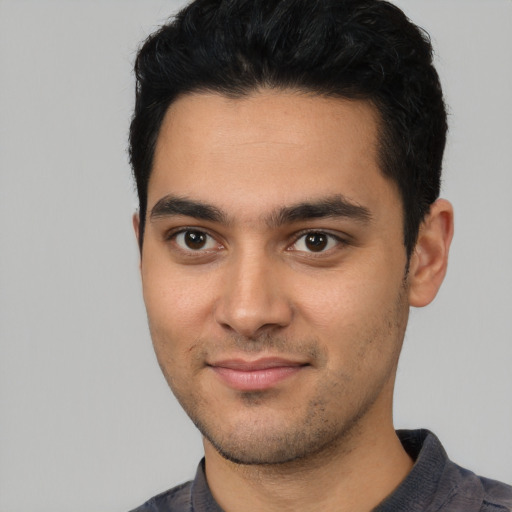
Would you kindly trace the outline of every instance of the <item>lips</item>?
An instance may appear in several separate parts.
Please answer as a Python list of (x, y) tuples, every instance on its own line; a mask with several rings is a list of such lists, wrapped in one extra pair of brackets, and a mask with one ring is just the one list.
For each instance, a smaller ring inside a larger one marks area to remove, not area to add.
[(255, 361), (249, 361), (241, 359), (234, 359), (219, 361), (209, 365), (222, 382), (235, 390), (244, 391), (261, 391), (274, 387), (283, 381), (295, 375), (309, 365), (280, 358), (263, 358)]

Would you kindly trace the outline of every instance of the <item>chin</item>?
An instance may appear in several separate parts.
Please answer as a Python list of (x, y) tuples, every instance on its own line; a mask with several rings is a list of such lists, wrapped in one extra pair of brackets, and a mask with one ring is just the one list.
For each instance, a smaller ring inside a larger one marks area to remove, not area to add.
[(235, 428), (228, 431), (214, 428), (210, 425), (205, 425), (195, 422), (204, 437), (224, 459), (239, 465), (283, 465), (313, 458), (321, 453), (323, 458), (333, 450), (334, 445), (340, 445), (340, 440), (349, 438), (348, 428), (336, 429), (332, 425), (322, 428), (304, 424), (292, 426), (288, 425), (272, 425), (268, 422), (258, 426), (256, 422), (249, 421), (243, 427)]

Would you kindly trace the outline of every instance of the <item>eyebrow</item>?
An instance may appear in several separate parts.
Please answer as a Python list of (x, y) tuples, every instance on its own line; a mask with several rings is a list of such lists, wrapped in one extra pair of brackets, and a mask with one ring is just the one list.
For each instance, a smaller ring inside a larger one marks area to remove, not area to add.
[[(313, 201), (306, 201), (279, 209), (269, 215), (266, 222), (270, 227), (277, 227), (291, 223), (320, 218), (348, 218), (366, 224), (370, 222), (372, 217), (369, 209), (361, 205), (356, 204), (348, 200), (341, 195), (337, 195)], [(229, 220), (227, 214), (215, 206), (210, 204), (181, 197), (167, 195), (158, 201), (151, 210), (150, 219), (154, 220), (165, 217), (180, 216), (185, 216), (208, 221), (228, 224)]]
[(310, 202), (308, 201), (280, 209), (271, 215), (267, 224), (278, 227), (285, 224), (320, 218), (348, 218), (366, 224), (370, 222), (372, 217), (369, 209), (361, 205), (356, 204), (348, 200), (341, 195), (337, 195)]
[(181, 197), (169, 195), (160, 199), (153, 207), (150, 214), (151, 220), (167, 217), (178, 216), (186, 216), (213, 222), (227, 223), (227, 216), (215, 206)]

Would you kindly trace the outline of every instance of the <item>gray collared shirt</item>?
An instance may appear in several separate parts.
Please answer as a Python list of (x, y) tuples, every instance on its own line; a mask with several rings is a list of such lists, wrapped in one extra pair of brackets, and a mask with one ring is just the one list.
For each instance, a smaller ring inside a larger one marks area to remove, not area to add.
[[(375, 508), (373, 512), (512, 512), (512, 486), (479, 476), (451, 462), (437, 437), (426, 429), (420, 430), (402, 430), (397, 432), (406, 451), (415, 461), (413, 468), (406, 478), (391, 495)], [(180, 485), (153, 498), (131, 512), (223, 512), (212, 496), (206, 480), (203, 459), (199, 466), (194, 480)]]

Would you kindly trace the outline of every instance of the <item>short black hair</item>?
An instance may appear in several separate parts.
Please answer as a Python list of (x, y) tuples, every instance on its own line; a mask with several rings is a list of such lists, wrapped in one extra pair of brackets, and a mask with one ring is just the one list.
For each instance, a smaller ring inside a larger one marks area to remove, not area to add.
[(368, 100), (379, 112), (379, 163), (383, 173), (397, 184), (402, 199), (404, 215), (404, 244), (409, 257), (415, 245), (421, 221), (439, 195), (442, 160), (447, 132), (446, 111), (438, 75), (433, 65), (433, 52), (428, 34), (411, 22), (399, 8), (384, 0), (195, 0), (145, 41), (136, 58), (136, 103), (130, 129), (130, 157), (138, 192), (140, 223), (139, 243), (142, 248), (147, 205), (147, 192), (157, 138), (164, 117), (171, 103), (185, 93), (214, 92), (230, 97), (242, 97), (260, 89), (307, 91), (329, 97)]

